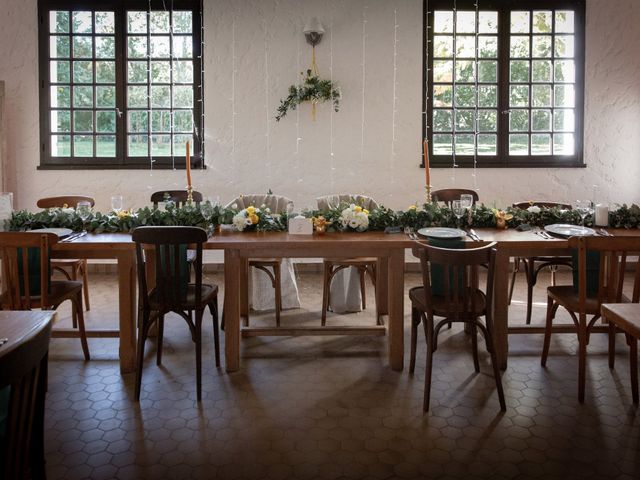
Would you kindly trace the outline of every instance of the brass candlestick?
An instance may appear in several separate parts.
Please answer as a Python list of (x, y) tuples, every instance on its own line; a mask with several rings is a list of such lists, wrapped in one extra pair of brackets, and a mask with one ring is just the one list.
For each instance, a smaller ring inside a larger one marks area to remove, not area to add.
[(186, 187), (187, 195), (187, 202), (188, 204), (192, 204), (193, 202), (193, 187), (190, 185)]
[(426, 191), (425, 196), (425, 203), (429, 204), (432, 203), (431, 189), (432, 189), (431, 185), (426, 185), (425, 190)]

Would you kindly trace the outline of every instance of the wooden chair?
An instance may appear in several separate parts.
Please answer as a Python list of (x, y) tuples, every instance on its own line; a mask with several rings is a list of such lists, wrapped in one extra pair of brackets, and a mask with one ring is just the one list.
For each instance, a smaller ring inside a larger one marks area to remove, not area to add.
[(432, 200), (435, 202), (442, 202), (448, 204), (454, 200), (459, 200), (462, 194), (467, 194), (472, 195), (474, 204), (479, 201), (479, 197), (478, 193), (474, 190), (468, 189), (462, 189), (453, 188), (449, 189), (442, 189), (434, 191), (431, 194)]
[[(340, 271), (352, 267), (357, 269), (359, 277), (362, 310), (366, 310), (366, 288), (365, 279), (368, 274), (375, 290), (376, 282), (377, 258), (371, 257), (360, 257), (356, 258), (336, 259), (323, 259), (323, 302), (321, 318), (321, 325), (326, 326), (327, 311), (329, 310), (331, 299), (330, 291), (332, 282), (336, 274)], [(359, 195), (339, 194), (340, 195), (329, 195), (317, 198), (317, 205), (319, 210), (334, 208), (342, 204), (348, 205), (352, 203), (369, 210), (379, 207), (376, 201), (371, 198), (363, 195)], [(376, 306), (376, 323), (381, 326), (382, 322)]]
[[(555, 275), (558, 266), (566, 266), (572, 269), (572, 258), (567, 256), (538, 256), (526, 258), (514, 257), (514, 264), (509, 293), (509, 305), (511, 302), (517, 273), (520, 271), (520, 264), (523, 263), (527, 284), (527, 301), (526, 324), (531, 324), (533, 287), (536, 285), (539, 272), (548, 267), (551, 274), (551, 285), (555, 286)], [(514, 203), (512, 207), (524, 210), (532, 206), (536, 206), (542, 208), (548, 208), (557, 207), (568, 210), (572, 209), (571, 205), (555, 202), (545, 202), (522, 202)]]
[[(178, 208), (185, 205), (187, 201), (188, 194), (186, 190), (163, 190), (152, 193), (151, 200), (153, 206), (157, 208), (159, 203), (167, 201), (167, 199), (175, 203)], [(203, 201), (203, 197), (201, 193), (193, 190), (192, 195), (193, 202), (198, 206)]]
[[(409, 295), (412, 305), (410, 373), (414, 372), (416, 355), (417, 327), (422, 322), (424, 327), (427, 347), (425, 377), (425, 388), (423, 408), (425, 412), (429, 410), (433, 355), (437, 347), (438, 333), (443, 326), (451, 322), (462, 322), (470, 326), (472, 338), (472, 347), (475, 371), (480, 372), (477, 350), (477, 328), (483, 332), (488, 352), (489, 351), (501, 409), (506, 410), (505, 400), (492, 337), (493, 324), (492, 319), (493, 285), (495, 265), (495, 242), (479, 248), (469, 249), (450, 249), (438, 248), (417, 242), (413, 249), (413, 254), (420, 259), (423, 279), (423, 286), (411, 288)], [(484, 292), (479, 286), (478, 268), (485, 264), (488, 265)], [(435, 266), (438, 266), (441, 283), (436, 289)], [(435, 324), (434, 316), (445, 317)], [(485, 315), (485, 324), (478, 319)]]
[(0, 250), (2, 257), (3, 280), (2, 285), (3, 289), (1, 299), (3, 309), (12, 310), (30, 310), (35, 307), (44, 310), (55, 310), (63, 301), (70, 300), (77, 315), (77, 324), (78, 332), (65, 332), (64, 336), (80, 337), (83, 352), (85, 360), (91, 360), (87, 341), (82, 304), (82, 282), (65, 280), (61, 281), (50, 280), (49, 248), (58, 241), (58, 237), (52, 233), (18, 232), (0, 232)]
[(3, 428), (0, 429), (0, 478), (9, 479), (46, 479), (44, 449), (44, 429), (45, 397), (47, 386), (47, 364), (52, 322), (49, 315), (35, 318), (28, 316), (30, 312), (13, 312), (14, 316), (3, 318), (0, 327), (9, 338), (0, 351), (0, 396), (6, 395), (8, 402)]
[[(263, 272), (268, 276), (274, 290), (276, 326), (280, 327), (280, 321), (282, 306), (282, 295), (281, 272), (282, 258), (262, 258), (260, 259), (249, 259), (247, 263), (247, 268), (255, 268)], [(285, 213), (288, 205), (292, 205), (293, 201), (287, 197), (269, 194), (265, 195), (257, 194), (241, 195), (227, 204), (227, 208), (235, 204), (239, 210), (252, 206), (258, 208), (263, 205), (270, 209), (273, 214), (280, 214)], [(244, 291), (243, 295), (244, 303), (243, 309), (245, 314), (245, 326), (249, 326), (249, 313), (248, 298), (247, 294), (248, 286), (246, 283), (242, 287)]]
[[(207, 239), (206, 231), (197, 227), (184, 227), (163, 226), (159, 227), (137, 227), (132, 234), (132, 238), (136, 245), (137, 267), (140, 296), (140, 313), (138, 325), (138, 342), (137, 349), (135, 398), (139, 401), (140, 395), (145, 343), (152, 325), (157, 322), (158, 330), (157, 365), (161, 365), (164, 322), (165, 315), (170, 312), (180, 315), (188, 324), (196, 351), (197, 399), (201, 401), (201, 369), (202, 323), (204, 311), (208, 305), (213, 318), (214, 341), (216, 366), (220, 366), (219, 346), (218, 307), (217, 300), (218, 286), (202, 284), (202, 248)], [(181, 268), (183, 257), (186, 264), (186, 247), (195, 245), (196, 258), (193, 266), (195, 274), (195, 283), (190, 283), (186, 271)], [(148, 263), (154, 264), (150, 269)], [(195, 321), (192, 315), (195, 311)]]
[[(82, 279), (86, 311), (90, 311), (90, 305), (88, 283), (88, 265), (86, 259), (55, 259), (50, 261), (52, 269), (61, 272), (69, 281), (75, 281), (79, 278)], [(95, 204), (94, 199), (88, 196), (76, 195), (61, 196), (42, 198), (37, 201), (37, 208), (60, 208), (66, 206), (73, 208), (81, 201), (89, 202), (92, 208)], [(73, 316), (73, 327), (77, 328), (77, 321), (76, 314), (74, 311)]]
[[(594, 323), (601, 317), (601, 304), (606, 303), (615, 303), (628, 302), (630, 298), (637, 303), (640, 293), (640, 263), (636, 263), (632, 297), (624, 296), (624, 279), (628, 253), (640, 251), (640, 237), (601, 237), (593, 236), (591, 237), (573, 237), (569, 239), (569, 247), (578, 249), (578, 289), (571, 285), (547, 287), (548, 298), (545, 334), (541, 360), (542, 367), (546, 366), (549, 350), (554, 317), (560, 305), (568, 311), (573, 321), (578, 340), (579, 387), (578, 396), (580, 403), (584, 403), (586, 376), (586, 355), (590, 334), (594, 331), (611, 333), (609, 328), (597, 328)], [(599, 260), (597, 292), (587, 292), (587, 252), (597, 252)], [(611, 354), (615, 344), (615, 335), (609, 336), (610, 355), (610, 366), (613, 367), (613, 358)], [(587, 316), (592, 316), (588, 321)]]

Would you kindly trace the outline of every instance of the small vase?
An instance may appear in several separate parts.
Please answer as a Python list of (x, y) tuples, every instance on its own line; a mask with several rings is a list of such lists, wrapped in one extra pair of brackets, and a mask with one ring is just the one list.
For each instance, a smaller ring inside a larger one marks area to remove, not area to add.
[(506, 229), (507, 227), (506, 220), (503, 218), (497, 218), (496, 221), (496, 228), (499, 229)]
[(324, 235), (324, 234), (326, 231), (326, 226), (324, 225), (316, 225), (315, 230), (315, 232), (319, 235)]

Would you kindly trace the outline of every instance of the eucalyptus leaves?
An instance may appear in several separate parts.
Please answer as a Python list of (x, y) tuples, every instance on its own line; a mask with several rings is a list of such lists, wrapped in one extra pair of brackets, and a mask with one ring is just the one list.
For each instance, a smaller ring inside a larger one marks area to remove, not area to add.
[(315, 112), (315, 104), (331, 100), (335, 112), (339, 111), (340, 92), (337, 86), (330, 80), (323, 80), (315, 73), (308, 69), (301, 85), (291, 85), (289, 88), (289, 93), (287, 97), (283, 99), (277, 109), (276, 121), (280, 121), (287, 114), (289, 110), (295, 110), (302, 102), (311, 102)]

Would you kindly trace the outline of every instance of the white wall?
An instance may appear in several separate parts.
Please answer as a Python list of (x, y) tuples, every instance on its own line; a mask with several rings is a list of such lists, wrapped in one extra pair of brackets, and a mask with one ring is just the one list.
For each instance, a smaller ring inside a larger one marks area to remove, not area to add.
[[(205, 0), (206, 142), (208, 170), (194, 172), (195, 187), (206, 195), (220, 195), (224, 201), (240, 193), (261, 193), (271, 189), (309, 207), (317, 195), (333, 192), (367, 193), (391, 207), (402, 208), (423, 196), (424, 171), (418, 168), (421, 132), (422, 0)], [(482, 201), (504, 205), (519, 199), (569, 200), (590, 194), (592, 183), (600, 185), (600, 198), (612, 202), (640, 202), (640, 190), (636, 187), (640, 171), (640, 54), (640, 3), (636, 0), (587, 0), (587, 40), (585, 142), (586, 169), (478, 169), (474, 180), (472, 170), (435, 169), (432, 174), (434, 187), (477, 187)], [(37, 0), (2, 0), (0, 23), (0, 80), (6, 80), (7, 189), (16, 192), (16, 207), (33, 209), (38, 197), (67, 193), (87, 193), (95, 196), (100, 210), (108, 207), (110, 194), (123, 193), (129, 206), (145, 206), (151, 191), (185, 186), (184, 171), (115, 170), (111, 171), (38, 171)], [(312, 122), (308, 105), (277, 123), (274, 118), (276, 107), (301, 70), (309, 65), (311, 52), (301, 33), (304, 22), (316, 15), (328, 31), (317, 49), (320, 74), (329, 76), (331, 55), (333, 59), (333, 78), (340, 84), (343, 96), (340, 113), (331, 115), (329, 105), (319, 105), (316, 122)], [(392, 155), (394, 67), (394, 42), (396, 49), (395, 155)], [(366, 18), (364, 105), (363, 122), (363, 14)], [(232, 51), (235, 44), (235, 102), (232, 102)], [(394, 11), (398, 27), (394, 28)]]

